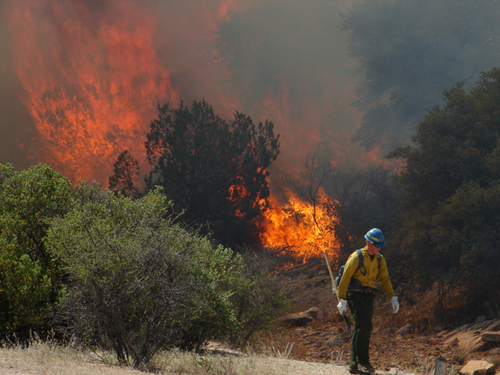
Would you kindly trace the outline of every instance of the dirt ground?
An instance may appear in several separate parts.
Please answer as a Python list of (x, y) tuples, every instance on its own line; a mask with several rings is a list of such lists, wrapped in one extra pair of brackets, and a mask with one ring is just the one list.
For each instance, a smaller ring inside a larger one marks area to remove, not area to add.
[[(370, 353), (372, 365), (380, 372), (408, 371), (426, 374), (432, 370), (437, 358), (447, 360), (455, 372), (472, 359), (489, 359), (491, 347), (477, 344), (483, 331), (489, 327), (485, 322), (484, 328), (463, 330), (458, 337), (459, 330), (445, 330), (433, 324), (431, 315), (433, 300), (422, 301), (419, 305), (409, 306), (404, 300), (400, 301), (400, 312), (393, 314), (390, 301), (380, 290), (376, 300)], [(336, 297), (332, 294), (330, 277), (323, 259), (313, 259), (306, 264), (278, 272), (280, 283), (295, 304), (295, 312), (305, 311), (316, 306), (319, 310), (318, 317), (306, 326), (282, 329), (277, 335), (268, 340), (274, 351), (287, 352), (291, 358), (302, 360), (326, 363), (348, 364), (350, 353), (350, 336), (340, 343), (334, 338), (345, 330), (345, 324), (338, 313)], [(407, 333), (400, 331), (403, 327), (409, 328)]]

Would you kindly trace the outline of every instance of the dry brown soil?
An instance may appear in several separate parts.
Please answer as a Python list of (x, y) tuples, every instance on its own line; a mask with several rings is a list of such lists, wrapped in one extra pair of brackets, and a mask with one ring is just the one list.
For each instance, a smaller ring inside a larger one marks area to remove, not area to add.
[[(380, 290), (376, 300), (370, 353), (372, 365), (380, 372), (399, 370), (414, 371), (425, 374), (431, 371), (437, 358), (449, 360), (455, 371), (463, 366), (470, 359), (488, 359), (491, 347), (479, 349), (473, 348), (471, 342), (480, 340), (481, 329), (470, 329), (458, 334), (455, 329), (445, 330), (433, 325), (431, 315), (433, 300), (423, 300), (410, 307), (404, 300), (400, 301), (400, 312), (393, 314), (390, 301)], [(348, 364), (350, 349), (350, 336), (341, 345), (332, 345), (333, 338), (346, 329), (336, 307), (337, 301), (331, 290), (331, 281), (324, 260), (320, 259), (313, 259), (306, 264), (278, 272), (279, 280), (289, 297), (293, 299), (295, 312), (305, 311), (313, 307), (319, 308), (320, 312), (317, 319), (303, 327), (283, 328), (268, 340), (270, 346), (282, 353), (293, 344), (290, 354), (290, 358), (316, 362)], [(413, 324), (414, 330), (410, 333), (404, 335), (396, 333), (409, 323)]]

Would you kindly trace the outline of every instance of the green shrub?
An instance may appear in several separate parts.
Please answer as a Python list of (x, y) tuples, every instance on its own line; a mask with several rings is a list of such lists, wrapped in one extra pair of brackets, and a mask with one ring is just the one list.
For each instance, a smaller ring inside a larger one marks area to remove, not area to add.
[(275, 324), (280, 316), (291, 307), (291, 301), (286, 297), (273, 272), (277, 268), (278, 262), (278, 258), (274, 252), (262, 250), (258, 251), (253, 249), (244, 249), (241, 253), (244, 263), (243, 277), (242, 282), (238, 284), (232, 299), (238, 322), (238, 327), (230, 336), (230, 344), (235, 347), (242, 348), (246, 345), (254, 334), (259, 331), (270, 328)]
[(47, 165), (39, 164), (22, 171), (15, 171), (11, 165), (0, 165), (0, 312), (0, 333), (4, 335), (16, 332), (19, 338), (26, 338), (30, 330), (43, 331), (46, 315), (57, 301), (58, 292), (60, 288), (58, 267), (45, 247), (44, 240), (51, 218), (65, 213), (69, 207), (71, 187), (69, 181)]
[(168, 216), (171, 206), (163, 194), (153, 192), (137, 200), (115, 196), (112, 192), (94, 185), (83, 183), (76, 190), (77, 199), (73, 209), (66, 217), (54, 219), (48, 237), (48, 247), (61, 261), (68, 278), (68, 288), (61, 306), (60, 317), (72, 333), (89, 345), (102, 345), (112, 348), (121, 363), (131, 361), (135, 367), (146, 365), (158, 349), (176, 347), (195, 347), (212, 338), (223, 338), (236, 329), (238, 325), (231, 302), (232, 292), (241, 281), (242, 262), (240, 257), (228, 249), (221, 247), (214, 248), (208, 239), (191, 232), (175, 223), (173, 216)]

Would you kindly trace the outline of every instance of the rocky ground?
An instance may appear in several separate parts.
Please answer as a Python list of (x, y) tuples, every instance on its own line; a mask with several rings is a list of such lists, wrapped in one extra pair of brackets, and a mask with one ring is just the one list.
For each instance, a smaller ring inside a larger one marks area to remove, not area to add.
[[(487, 316), (478, 317), (477, 324), (446, 330), (434, 325), (430, 316), (432, 300), (409, 307), (402, 299), (400, 312), (394, 316), (389, 299), (380, 292), (376, 301), (375, 312), (370, 354), (372, 365), (382, 373), (396, 369), (414, 371), (424, 374), (430, 373), (438, 358), (448, 361), (449, 370), (458, 371), (469, 361), (483, 359), (488, 361), (500, 369), (500, 349), (496, 348), (499, 343), (500, 320), (491, 320)], [(320, 259), (313, 259), (306, 264), (278, 272), (280, 282), (290, 298), (295, 302), (295, 312), (300, 314), (291, 317), (291, 327), (284, 327), (269, 340), (269, 344), (275, 352), (296, 359), (327, 363), (349, 363), (350, 337), (345, 334), (345, 325), (336, 308), (336, 299), (331, 292), (331, 281), (324, 260)], [(489, 341), (485, 342), (485, 337), (489, 337)]]

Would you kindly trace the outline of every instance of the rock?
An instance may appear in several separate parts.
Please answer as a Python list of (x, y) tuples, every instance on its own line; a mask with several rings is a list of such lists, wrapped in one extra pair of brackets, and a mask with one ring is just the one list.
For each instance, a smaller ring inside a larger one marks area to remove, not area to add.
[(408, 334), (413, 332), (414, 331), (414, 327), (413, 324), (409, 323), (408, 324), (400, 329), (396, 332), (397, 335), (404, 336)]
[(299, 313), (290, 314), (287, 316), (282, 320), (282, 324), (289, 326), (298, 326), (296, 327), (304, 326), (310, 323), (313, 319), (311, 316), (303, 312)]
[(312, 307), (305, 312), (305, 313), (312, 317), (314, 319), (318, 319), (321, 314), (320, 310), (316, 307)]
[(494, 365), (486, 361), (480, 360), (470, 360), (459, 372), (460, 374), (465, 375), (490, 375), (495, 374), (495, 369)]
[(313, 320), (318, 318), (322, 316), (321, 311), (317, 307), (313, 307), (304, 312), (294, 313), (287, 316), (282, 320), (282, 324), (288, 326), (297, 327), (304, 326), (308, 324)]
[(338, 335), (337, 335), (332, 338), (332, 339), (328, 341), (328, 345), (331, 346), (339, 346), (344, 344), (344, 339), (342, 338)]
[(496, 346), (500, 345), (500, 334), (496, 333), (486, 332), (488, 333), (483, 333), (481, 336), (482, 341), (486, 342), (487, 343), (492, 346)]

